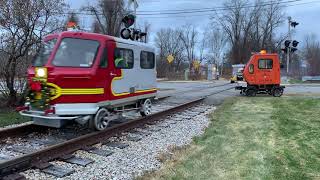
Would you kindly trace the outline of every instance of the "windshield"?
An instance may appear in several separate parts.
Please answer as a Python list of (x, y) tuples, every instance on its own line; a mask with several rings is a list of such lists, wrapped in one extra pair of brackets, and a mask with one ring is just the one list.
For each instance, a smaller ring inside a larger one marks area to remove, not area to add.
[(39, 52), (36, 56), (33, 62), (33, 66), (38, 67), (44, 66), (48, 61), (49, 57), (53, 50), (55, 44), (57, 40), (58, 39), (54, 39), (47, 41), (42, 44)]
[(99, 47), (99, 42), (97, 41), (80, 39), (70, 38), (64, 38), (61, 42), (61, 43), (53, 61), (52, 60), (52, 64), (56, 66), (69, 67), (91, 67), (93, 63)]

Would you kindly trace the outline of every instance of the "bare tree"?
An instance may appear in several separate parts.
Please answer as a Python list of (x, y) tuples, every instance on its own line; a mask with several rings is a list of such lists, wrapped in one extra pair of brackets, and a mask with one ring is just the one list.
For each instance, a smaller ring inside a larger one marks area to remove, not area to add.
[(313, 76), (320, 75), (320, 42), (319, 42), (314, 34), (310, 34), (312, 35), (307, 35), (305, 38), (304, 47), (305, 45), (303, 52), (304, 50), (304, 58), (305, 58), (309, 65), (309, 75)]
[(1, 42), (0, 53), (7, 58), (1, 60), (2, 68), (0, 71), (0, 77), (4, 77), (4, 82), (7, 89), (4, 94), (8, 96), (8, 105), (14, 105), (17, 100), (17, 88), (15, 82), (20, 65), (23, 64), (22, 68), (28, 66), (27, 57), (37, 50), (41, 42), (42, 37), (47, 34), (52, 30), (61, 29), (56, 22), (60, 20), (56, 17), (61, 14), (63, 10), (66, 6), (63, 0), (44, 0), (40, 1), (36, 0), (2, 0), (0, 3), (0, 30)]
[[(181, 36), (182, 32), (180, 29), (174, 29), (168, 28), (166, 29), (161, 29), (156, 35), (155, 41), (156, 47), (160, 50), (159, 55), (157, 67), (157, 71), (159, 76), (167, 76), (169, 72), (170, 73), (174, 73), (175, 71), (179, 71), (184, 60), (184, 47), (183, 43), (179, 37)], [(169, 65), (167, 61), (167, 56), (169, 55), (173, 55), (175, 59), (174, 60), (170, 65)]]
[(179, 37), (182, 41), (185, 48), (186, 53), (187, 55), (187, 59), (189, 63), (190, 67), (189, 67), (191, 70), (191, 64), (195, 59), (195, 49), (197, 45), (198, 32), (195, 27), (190, 25), (187, 25), (183, 27), (183, 30)]
[(281, 0), (275, 0), (268, 2), (259, 0), (255, 1), (253, 6), (249, 7), (250, 1), (246, 0), (228, 0), (224, 5), (226, 11), (220, 14), (216, 13), (213, 19), (216, 25), (220, 25), (222, 29), (226, 34), (231, 48), (230, 56), (232, 64), (244, 63), (248, 61), (251, 52), (258, 51), (262, 49), (266, 49), (274, 52), (276, 49), (276, 44), (274, 34), (275, 30), (283, 23), (283, 17), (282, 9), (280, 5)]
[(97, 33), (102, 33), (101, 27), (98, 21), (96, 20), (95, 20), (92, 25), (92, 32)]
[(86, 9), (94, 13), (96, 18), (96, 25), (100, 25), (100, 31), (105, 34), (119, 37), (120, 35), (121, 23), (122, 19), (127, 12), (125, 5), (125, 2), (122, 0), (100, 0), (97, 7), (90, 6), (85, 8)]
[(225, 51), (227, 40), (227, 39), (224, 34), (223, 31), (213, 25), (212, 25), (208, 31), (206, 32), (207, 36), (208, 46), (209, 51), (212, 55), (210, 62), (211, 63), (218, 64), (222, 63), (222, 59)]

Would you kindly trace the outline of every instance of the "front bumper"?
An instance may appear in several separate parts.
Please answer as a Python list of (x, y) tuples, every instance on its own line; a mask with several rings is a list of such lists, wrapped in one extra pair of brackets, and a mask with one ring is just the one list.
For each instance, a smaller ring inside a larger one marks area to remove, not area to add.
[(20, 111), (19, 113), (23, 116), (35, 118), (38, 118), (50, 120), (73, 120), (79, 118), (79, 116), (63, 116), (53, 115), (51, 114), (45, 115), (44, 112), (38, 111)]
[[(82, 116), (89, 115), (95, 115), (99, 108), (96, 103), (75, 103), (73, 104), (57, 104), (53, 106), (51, 106), (55, 108), (55, 113), (53, 114), (47, 114), (46, 115), (44, 111), (39, 111), (34, 109), (24, 110), (19, 112), (21, 115), (29, 117), (45, 119), (54, 120), (71, 120), (76, 119)], [(27, 103), (25, 107), (30, 107)]]

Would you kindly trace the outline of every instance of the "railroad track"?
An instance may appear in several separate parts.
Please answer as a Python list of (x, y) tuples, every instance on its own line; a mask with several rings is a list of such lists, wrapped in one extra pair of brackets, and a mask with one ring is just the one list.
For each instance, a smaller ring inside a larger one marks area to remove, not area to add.
[[(124, 132), (128, 132), (137, 128), (143, 128), (147, 124), (152, 124), (156, 122), (160, 122), (162, 120), (167, 116), (194, 106), (201, 103), (207, 96), (217, 94), (235, 87), (228, 87), (226, 88), (212, 93), (200, 98), (157, 113), (147, 117), (135, 119), (125, 123), (117, 125), (100, 132), (95, 132), (78, 137), (73, 139), (44, 148), (38, 151), (29, 153), (16, 158), (7, 160), (2, 162), (0, 160), (0, 178), (17, 179), (22, 177), (18, 173), (26, 170), (32, 168), (46, 169), (53, 165), (48, 162), (58, 159), (69, 159), (72, 157), (71, 154), (78, 150), (88, 150), (92, 149), (92, 145), (99, 143), (108, 141), (109, 138), (116, 136)], [(5, 132), (14, 136), (22, 135), (33, 130), (38, 131), (45, 131), (47, 128), (40, 128), (36, 126), (32, 125), (19, 126), (19, 130), (14, 130), (14, 128), (7, 129), (1, 132), (0, 131), (1, 136), (6, 135)]]
[[(26, 123), (28, 124), (21, 125), (14, 127), (2, 129), (0, 131), (0, 142), (8, 138), (8, 137), (13, 138), (22, 137), (27, 135), (31, 133), (43, 133), (47, 132), (50, 128), (42, 126), (35, 125), (30, 123)], [(195, 91), (200, 91), (204, 89), (205, 88), (214, 88), (226, 86), (230, 86), (232, 84), (228, 83), (223, 83), (225, 84), (213, 85), (207, 85), (195, 88), (193, 88), (189, 90), (181, 91), (173, 93), (170, 95), (157, 98), (155, 106), (155, 109), (157, 109), (157, 111), (161, 111), (174, 106), (169, 104), (175, 104), (176, 106), (176, 103), (168, 102), (161, 103), (161, 101), (174, 95), (190, 92)], [(231, 89), (234, 87), (232, 86), (233, 87), (229, 89)]]

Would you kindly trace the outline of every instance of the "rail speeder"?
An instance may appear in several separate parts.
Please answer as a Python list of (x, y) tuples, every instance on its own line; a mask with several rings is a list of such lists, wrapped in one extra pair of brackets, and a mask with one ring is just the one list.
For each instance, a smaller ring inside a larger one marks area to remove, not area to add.
[(280, 85), (281, 81), (280, 70), (281, 66), (278, 54), (270, 54), (263, 50), (259, 53), (256, 53), (252, 55), (249, 61), (244, 68), (243, 76), (245, 83), (238, 83), (241, 84), (235, 88), (241, 91), (241, 94), (245, 94), (247, 96), (256, 96), (257, 93), (267, 93), (276, 97), (282, 96), (285, 87)]
[(112, 120), (117, 119), (122, 112), (129, 110), (135, 110), (140, 112), (142, 116), (148, 116), (151, 112), (151, 105), (152, 99), (156, 97), (157, 91), (156, 83), (155, 56), (155, 50), (152, 46), (138, 42), (125, 40), (110, 36), (98, 34), (82, 32), (63, 32), (59, 34), (48, 35), (44, 40), (44, 46), (34, 61), (32, 66), (28, 70), (28, 84), (30, 88), (29, 94), (26, 100), (25, 106), (19, 109), (21, 115), (32, 117), (35, 124), (59, 128), (69, 121), (75, 121), (82, 124), (87, 124), (91, 127), (100, 130), (107, 128)]

